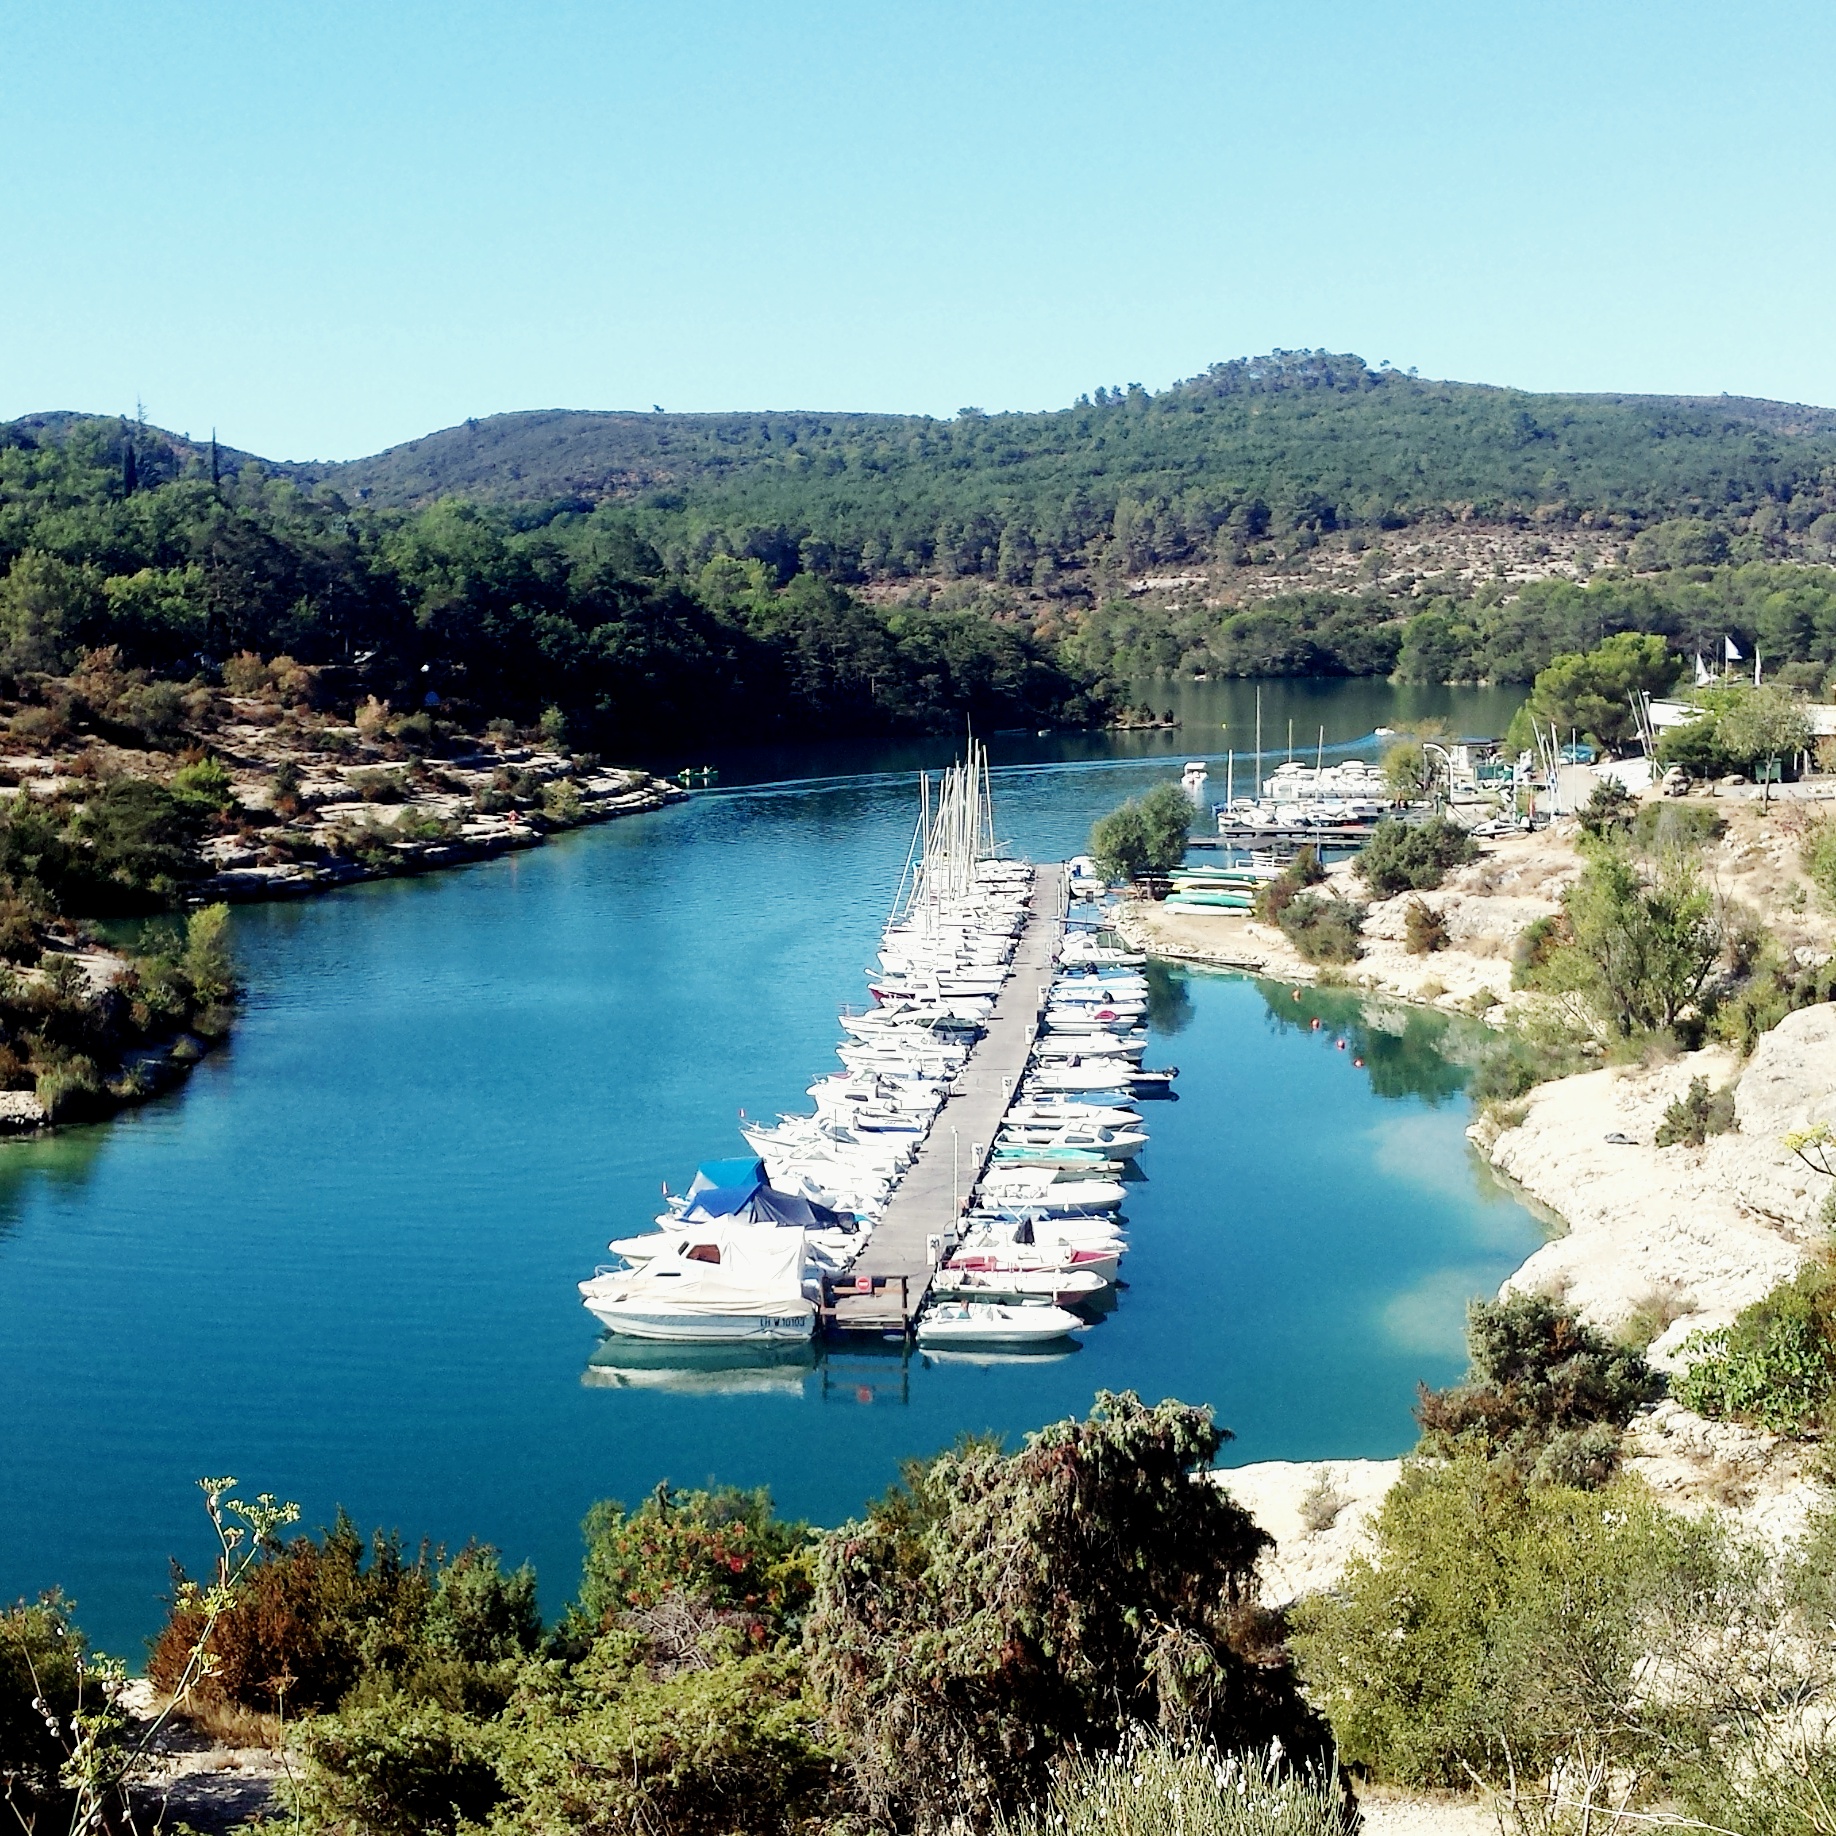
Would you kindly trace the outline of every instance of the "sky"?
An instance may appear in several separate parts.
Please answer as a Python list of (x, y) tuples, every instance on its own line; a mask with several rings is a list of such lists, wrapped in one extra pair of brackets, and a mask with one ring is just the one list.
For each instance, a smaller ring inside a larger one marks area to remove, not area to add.
[(642, 6), (580, 0), (0, 0), (0, 419), (53, 408), (128, 414), (278, 459), (351, 458), (473, 416), (532, 407), (991, 411), (1061, 406), (1102, 384), (1161, 387), (1217, 361), (1277, 348), (1323, 347), (1440, 376), (1542, 389), (1754, 394), (1836, 406), (1834, 7), (1789, 0), (1761, 9), (1698, 4), (1197, 0), (898, 0), (678, 0)]

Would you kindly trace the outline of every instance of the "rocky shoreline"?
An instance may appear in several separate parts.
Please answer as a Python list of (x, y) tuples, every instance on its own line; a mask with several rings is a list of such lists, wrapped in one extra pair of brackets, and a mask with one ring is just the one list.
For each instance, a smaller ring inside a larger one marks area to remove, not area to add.
[[(1673, 1372), (1688, 1335), (1722, 1325), (1800, 1268), (1826, 1225), (1819, 1213), (1830, 1186), (1780, 1144), (1787, 1131), (1836, 1120), (1836, 1005), (1803, 1007), (1760, 1038), (1748, 1060), (1719, 1045), (1650, 1063), (1600, 1067), (1538, 1086), (1521, 1102), (1477, 1119), (1467, 1133), (1497, 1172), (1559, 1227), (1507, 1280), (1503, 1288), (1559, 1297), (1606, 1332), (1657, 1325), (1647, 1356)], [(1364, 956), (1348, 969), (1323, 971), (1302, 961), (1279, 931), (1237, 914), (1170, 913), (1146, 901), (1130, 902), (1116, 927), (1133, 947), (1163, 958), (1303, 983), (1331, 980), (1385, 998), (1499, 1021), (1524, 998), (1511, 988), (1511, 946), (1527, 924), (1558, 909), (1560, 895), (1582, 869), (1570, 824), (1533, 836), (1501, 838), (1436, 891), (1368, 903)], [(1626, 1434), (1623, 1465), (1675, 1509), (1723, 1509), (1744, 1529), (1779, 1545), (1795, 1536), (1826, 1485), (1815, 1475), (1812, 1449), (1778, 1436), (1704, 1418), (1667, 1399), (1639, 1414)], [(1401, 1461), (1327, 1460), (1220, 1468), (1217, 1477), (1277, 1540), (1261, 1567), (1266, 1599), (1278, 1606), (1336, 1585), (1348, 1560), (1372, 1548), (1372, 1525)], [(1729, 828), (1706, 862), (1723, 899), (1761, 912), (1784, 948), (1803, 962), (1830, 956), (1836, 928), (1797, 871), (1795, 829), (1748, 807), (1729, 811)], [(1735, 1127), (1697, 1147), (1656, 1145), (1665, 1110), (1699, 1076), (1714, 1090), (1733, 1086)], [(1444, 918), (1451, 943), (1428, 957), (1402, 948), (1404, 906), (1418, 896)], [(1348, 862), (1332, 868), (1327, 889), (1360, 896)]]
[[(308, 895), (359, 882), (460, 866), (543, 845), (552, 834), (663, 808), (688, 793), (643, 771), (579, 767), (561, 753), (511, 748), (440, 761), (436, 785), (401, 786), (402, 801), (384, 804), (362, 793), (374, 789), (375, 766), (316, 766), (291, 794), (302, 810), (286, 823), (287, 853), (308, 858), (275, 858), (280, 852), (266, 835), (216, 837), (201, 850), (214, 871), (195, 889), (198, 899), (243, 902)], [(496, 787), (506, 773), (535, 791), (501, 811), (488, 806), (508, 796)], [(272, 793), (257, 785), (243, 792), (249, 807), (272, 809)], [(423, 826), (439, 828), (432, 837), (412, 832)]]

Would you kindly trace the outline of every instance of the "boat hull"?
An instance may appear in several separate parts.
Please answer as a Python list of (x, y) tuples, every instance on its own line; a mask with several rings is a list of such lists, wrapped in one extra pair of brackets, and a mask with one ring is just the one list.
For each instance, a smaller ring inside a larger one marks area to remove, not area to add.
[(769, 1313), (714, 1314), (622, 1305), (616, 1300), (587, 1301), (588, 1310), (610, 1331), (628, 1338), (679, 1343), (735, 1344), (786, 1344), (807, 1341), (813, 1336), (816, 1313), (810, 1304)]

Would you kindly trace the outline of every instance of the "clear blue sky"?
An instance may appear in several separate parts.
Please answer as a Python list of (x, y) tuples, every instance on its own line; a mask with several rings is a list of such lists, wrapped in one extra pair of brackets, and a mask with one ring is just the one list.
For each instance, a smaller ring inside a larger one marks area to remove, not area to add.
[(277, 457), (350, 457), (470, 416), (523, 407), (994, 409), (1061, 405), (1099, 384), (1164, 384), (1216, 360), (1278, 347), (1325, 346), (1441, 376), (1554, 388), (1750, 393), (1836, 405), (1836, 240), (1836, 10), (1825, 4), (1442, 4), (979, 0), (979, 4), (688, 0), (642, 6), (569, 0), (115, 0), (0, 0), (0, 416), (60, 407), (130, 413)]

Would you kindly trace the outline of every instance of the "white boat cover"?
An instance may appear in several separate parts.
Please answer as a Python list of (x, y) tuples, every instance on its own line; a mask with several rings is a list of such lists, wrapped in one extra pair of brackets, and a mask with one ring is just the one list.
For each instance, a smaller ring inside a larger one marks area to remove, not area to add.
[(802, 1279), (806, 1255), (803, 1231), (789, 1228), (765, 1229), (742, 1226), (707, 1226), (682, 1233), (674, 1253), (655, 1257), (631, 1276), (625, 1287), (631, 1305), (661, 1304), (675, 1310), (713, 1315), (789, 1313), (804, 1310)]

